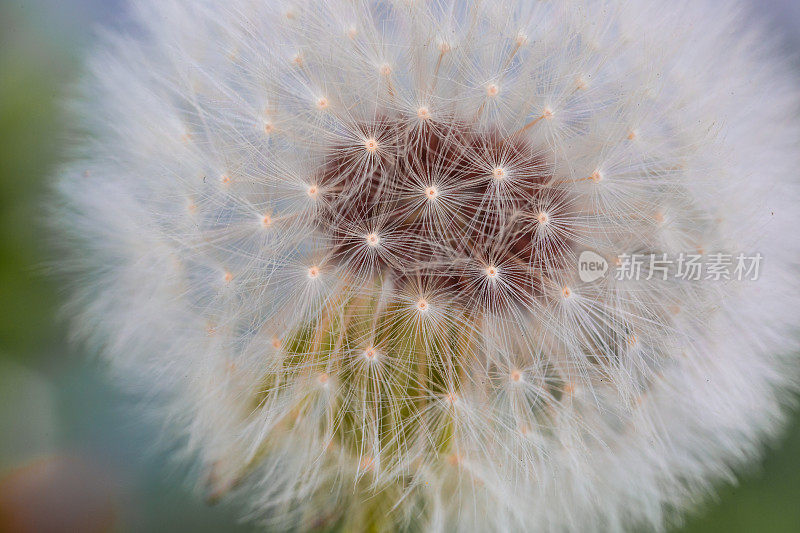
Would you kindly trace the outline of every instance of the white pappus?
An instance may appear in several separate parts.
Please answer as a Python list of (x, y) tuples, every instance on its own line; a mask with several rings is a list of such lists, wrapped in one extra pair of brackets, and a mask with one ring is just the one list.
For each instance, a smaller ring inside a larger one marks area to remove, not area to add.
[[(72, 306), (78, 336), (98, 346), (121, 381), (146, 386), (156, 413), (198, 467), (198, 483), (211, 499), (231, 497), (248, 506), (248, 516), (276, 529), (372, 528), (379, 530), (572, 531), (667, 527), (758, 451), (779, 429), (797, 380), (798, 241), (794, 221), (798, 198), (798, 91), (760, 32), (746, 27), (735, 1), (330, 0), (325, 2), (138, 0), (134, 35), (110, 35), (92, 60), (75, 113), (87, 133), (73, 164), (59, 178), (60, 208), (54, 219), (69, 252), (63, 264), (79, 277)], [(632, 256), (763, 257), (758, 279), (740, 280), (707, 272), (688, 280), (674, 263), (661, 272), (646, 260), (637, 279), (620, 279), (613, 270)], [(588, 281), (579, 276), (578, 257), (588, 249), (610, 265), (607, 275)]]

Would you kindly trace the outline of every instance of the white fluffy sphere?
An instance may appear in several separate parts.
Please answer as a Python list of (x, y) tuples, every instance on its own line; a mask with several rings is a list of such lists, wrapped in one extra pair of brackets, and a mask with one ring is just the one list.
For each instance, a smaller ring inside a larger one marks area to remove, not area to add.
[[(733, 1), (335, 0), (316, 2), (139, 0), (135, 35), (110, 37), (93, 59), (79, 113), (88, 132), (76, 162), (59, 181), (64, 207), (55, 219), (72, 251), (67, 268), (82, 275), (74, 305), (79, 333), (102, 348), (116, 374), (158, 398), (156, 411), (199, 466), (199, 481), (213, 500), (233, 493), (269, 526), (280, 529), (333, 528), (505, 531), (616, 530), (639, 526), (662, 528), (758, 451), (761, 443), (779, 429), (784, 407), (797, 383), (797, 311), (798, 91), (759, 34), (743, 27)], [(582, 254), (609, 270), (590, 280), (578, 266)], [(686, 276), (688, 256), (699, 257), (700, 275)], [(639, 256), (641, 272), (614, 272)], [(742, 260), (764, 259), (744, 274)]]

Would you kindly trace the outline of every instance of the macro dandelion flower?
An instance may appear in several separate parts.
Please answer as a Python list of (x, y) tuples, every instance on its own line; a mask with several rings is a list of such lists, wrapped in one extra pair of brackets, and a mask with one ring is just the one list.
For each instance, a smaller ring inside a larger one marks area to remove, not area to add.
[[(92, 61), (78, 113), (88, 133), (76, 161), (59, 182), (63, 208), (54, 219), (71, 251), (64, 268), (81, 274), (73, 306), (78, 334), (99, 346), (120, 379), (146, 387), (156, 413), (198, 467), (198, 483), (212, 500), (231, 497), (246, 505), (250, 516), (275, 529), (604, 530), (665, 526), (758, 452), (762, 442), (777, 432), (797, 382), (796, 343), (798, 239), (794, 238), (798, 158), (797, 91), (762, 34), (744, 26), (734, 2), (577, 1), (341, 0), (309, 2), (140, 0), (135, 35), (110, 37)], [(719, 269), (726, 260), (734, 270), (745, 253), (764, 259), (758, 279), (737, 279)], [(651, 259), (684, 255), (718, 259), (699, 276), (687, 278), (684, 263)], [(636, 255), (651, 257), (630, 280), (611, 272)], [(587, 252), (606, 274), (587, 280), (578, 267)]]

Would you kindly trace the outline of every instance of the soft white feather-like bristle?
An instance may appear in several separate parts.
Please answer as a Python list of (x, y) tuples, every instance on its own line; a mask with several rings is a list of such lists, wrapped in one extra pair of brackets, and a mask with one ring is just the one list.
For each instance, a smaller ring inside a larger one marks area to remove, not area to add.
[[(212, 500), (233, 493), (274, 528), (299, 529), (371, 523), (386, 531), (409, 524), (418, 530), (614, 530), (643, 525), (660, 529), (738, 464), (756, 455), (763, 440), (776, 432), (797, 379), (797, 239), (793, 238), (798, 162), (797, 90), (730, 2), (448, 0), (211, 1), (135, 1), (141, 35), (111, 37), (94, 59), (79, 112), (90, 132), (79, 158), (58, 183), (66, 205), (56, 219), (74, 252), (64, 268), (82, 275), (74, 304), (78, 333), (101, 346), (122, 379), (145, 384), (159, 401), (158, 410), (200, 465), (201, 483)], [(581, 280), (576, 261), (586, 249), (612, 264), (631, 254), (762, 254), (763, 270), (755, 281), (665, 279), (646, 270), (638, 280)]]

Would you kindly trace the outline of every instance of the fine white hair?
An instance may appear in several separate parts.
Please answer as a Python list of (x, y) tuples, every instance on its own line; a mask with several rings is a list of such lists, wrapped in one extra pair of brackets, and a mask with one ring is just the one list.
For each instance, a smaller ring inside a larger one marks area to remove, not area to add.
[[(797, 85), (762, 33), (745, 25), (739, 4), (730, 1), (328, 0), (324, 2), (244, 0), (137, 0), (133, 34), (108, 36), (92, 59), (75, 112), (87, 132), (73, 163), (58, 180), (61, 203), (54, 219), (66, 248), (64, 267), (78, 278), (72, 307), (77, 334), (100, 349), (121, 381), (146, 388), (153, 409), (199, 470), (198, 482), (212, 499), (233, 496), (256, 519), (275, 529), (350, 528), (499, 531), (664, 529), (750, 459), (778, 432), (798, 381), (797, 176), (800, 165)], [(763, 256), (759, 279), (686, 279), (649, 272), (629, 281), (609, 275), (588, 282), (578, 275), (578, 256), (588, 249), (611, 265), (632, 254)]]

